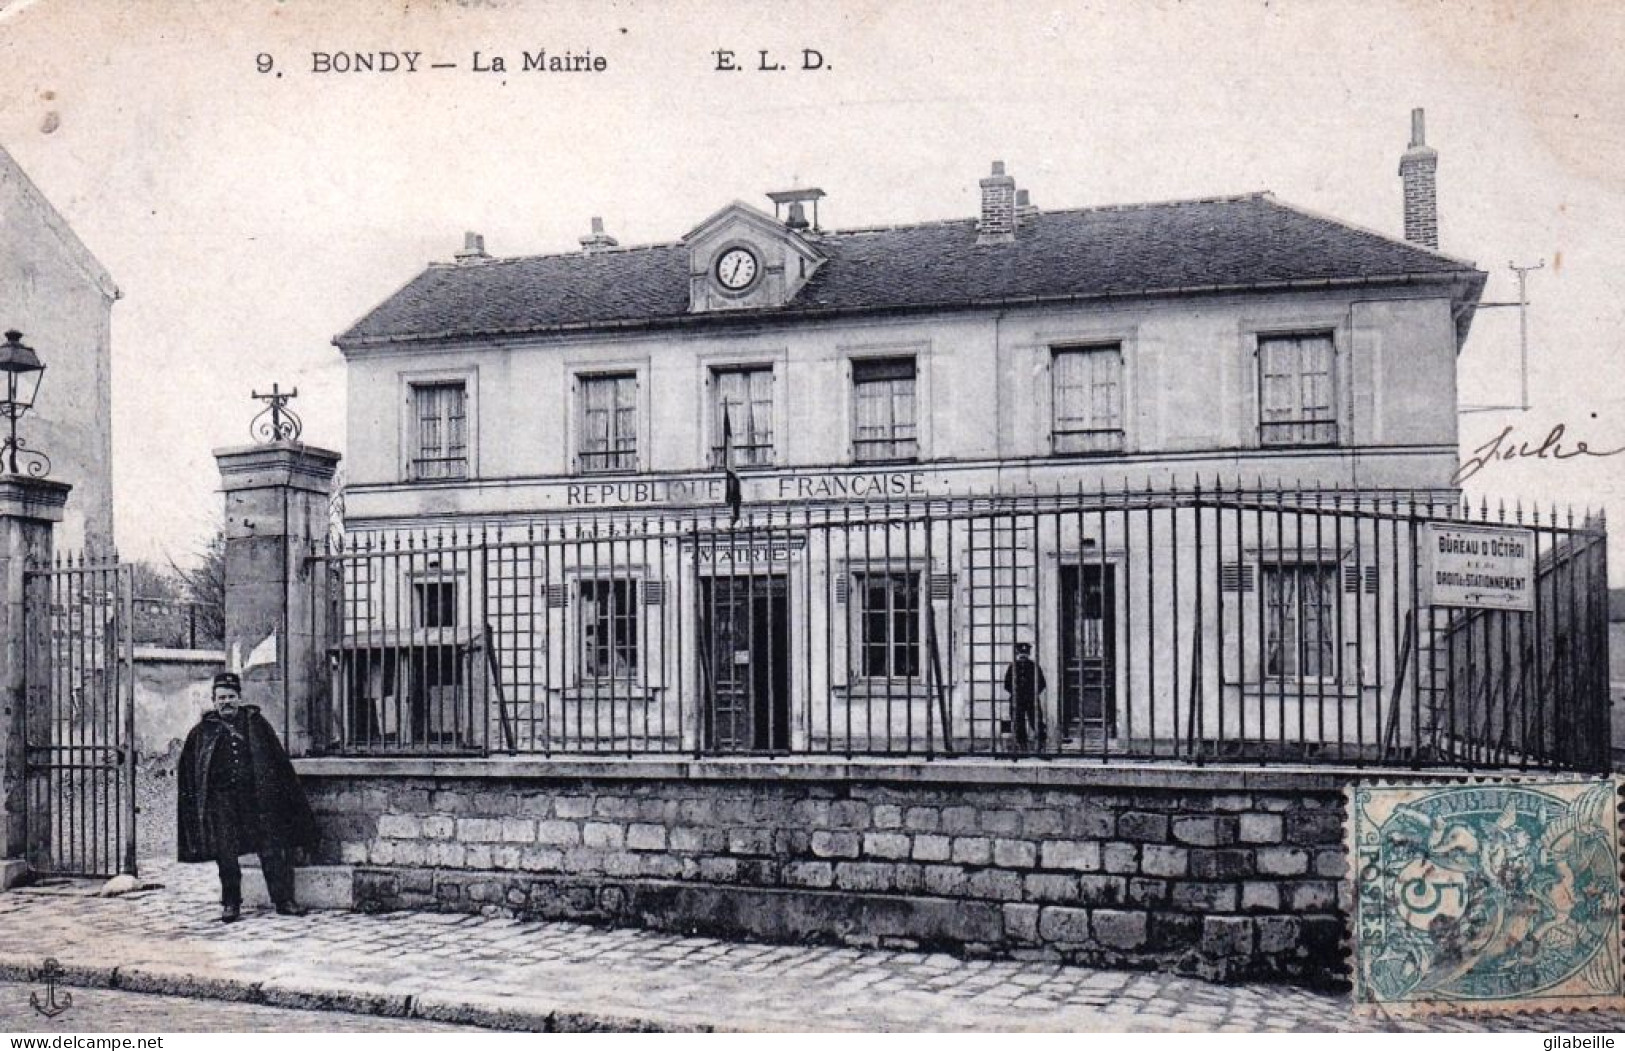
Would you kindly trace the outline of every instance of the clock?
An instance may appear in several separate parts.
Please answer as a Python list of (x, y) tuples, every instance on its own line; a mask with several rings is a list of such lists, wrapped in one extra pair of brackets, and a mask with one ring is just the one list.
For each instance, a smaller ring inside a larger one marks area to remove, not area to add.
[(723, 252), (717, 259), (715, 273), (718, 281), (724, 289), (737, 292), (749, 287), (755, 280), (760, 269), (758, 260), (754, 252), (744, 247), (732, 247)]

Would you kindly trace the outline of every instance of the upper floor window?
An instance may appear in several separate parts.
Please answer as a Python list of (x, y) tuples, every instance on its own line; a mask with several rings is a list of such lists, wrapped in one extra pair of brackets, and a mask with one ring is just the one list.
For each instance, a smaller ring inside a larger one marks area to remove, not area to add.
[(731, 431), (733, 465), (738, 466), (758, 466), (771, 464), (773, 457), (773, 391), (774, 375), (771, 366), (753, 366), (713, 370), (712, 374), (713, 430), (712, 460), (714, 465), (723, 465), (725, 429)]
[(588, 375), (579, 377), (579, 395), (580, 399), (578, 457), (579, 469), (584, 473), (635, 470), (638, 465), (637, 405), (638, 399), (637, 376), (631, 373), (607, 375)]
[(854, 459), (859, 462), (913, 460), (918, 454), (915, 393), (916, 383), (915, 360), (911, 357), (875, 359), (859, 359), (852, 362), (854, 416), (853, 425)]
[(1330, 333), (1260, 337), (1258, 341), (1260, 416), (1260, 440), (1263, 445), (1329, 445), (1338, 442), (1335, 393), (1334, 346)]
[(456, 581), (452, 579), (425, 579), (414, 583), (415, 612), (418, 625), (425, 628), (445, 628), (457, 626), (458, 591)]
[(1093, 347), (1059, 348), (1054, 351), (1052, 375), (1053, 414), (1052, 427), (1053, 451), (1057, 453), (1083, 453), (1120, 452), (1124, 446), (1122, 383), (1122, 353), (1119, 345)]
[(466, 389), (463, 381), (416, 384), (411, 387), (414, 413), (413, 453), (410, 463), (410, 475), (414, 480), (459, 479), (468, 477), (468, 452), (466, 440)]

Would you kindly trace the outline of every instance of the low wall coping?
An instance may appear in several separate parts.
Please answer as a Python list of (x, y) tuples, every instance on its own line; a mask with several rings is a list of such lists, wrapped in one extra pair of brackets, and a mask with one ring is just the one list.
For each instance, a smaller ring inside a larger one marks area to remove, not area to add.
[(683, 781), (706, 782), (737, 781), (938, 784), (1010, 787), (1091, 787), (1141, 789), (1244, 791), (1264, 790), (1337, 791), (1351, 783), (1372, 780), (1464, 780), (1517, 773), (1513, 771), (1412, 770), (1342, 766), (1241, 766), (1060, 760), (759, 758), (587, 757), (480, 757), (458, 758), (396, 757), (315, 757), (293, 761), (302, 778), (442, 778), (446, 779)]
[(224, 663), (226, 659), (226, 652), (218, 650), (164, 647), (138, 644), (134, 648), (134, 658), (136, 662), (158, 662), (216, 664)]

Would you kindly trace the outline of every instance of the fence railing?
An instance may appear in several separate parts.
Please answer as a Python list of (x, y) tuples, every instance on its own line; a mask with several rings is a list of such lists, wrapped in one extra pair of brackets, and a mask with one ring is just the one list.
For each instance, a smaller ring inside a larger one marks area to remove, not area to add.
[[(309, 561), (322, 595), (311, 630), (327, 640), (327, 680), (314, 685), (312, 723), (327, 750), (352, 754), (634, 754), (1007, 755), (1439, 766), (1603, 769), (1608, 756), (1605, 532), (1600, 518), (1441, 502), (1421, 496), (1234, 488), (758, 508), (735, 520), (710, 510), (354, 533)], [(1523, 557), (1524, 577), (1428, 576), (1436, 547), (1465, 531)], [(1512, 590), (1507, 608), (1444, 605), (1466, 585)], [(1014, 665), (1016, 643), (1027, 643), (1037, 666)]]

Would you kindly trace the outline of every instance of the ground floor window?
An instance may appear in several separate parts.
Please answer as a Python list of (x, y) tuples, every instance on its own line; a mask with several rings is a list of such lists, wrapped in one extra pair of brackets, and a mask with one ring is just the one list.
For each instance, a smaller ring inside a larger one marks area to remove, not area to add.
[(1337, 595), (1337, 575), (1335, 566), (1323, 563), (1261, 565), (1265, 621), (1264, 672), (1267, 677), (1286, 679), (1331, 679), (1337, 677), (1337, 647), (1334, 603)]
[(581, 680), (635, 679), (639, 671), (638, 624), (636, 603), (637, 581), (623, 579), (589, 579), (579, 581), (581, 644)]
[(917, 571), (865, 572), (854, 573), (854, 587), (859, 599), (859, 674), (866, 678), (910, 678), (919, 676), (921, 671), (920, 650), (921, 574)]

